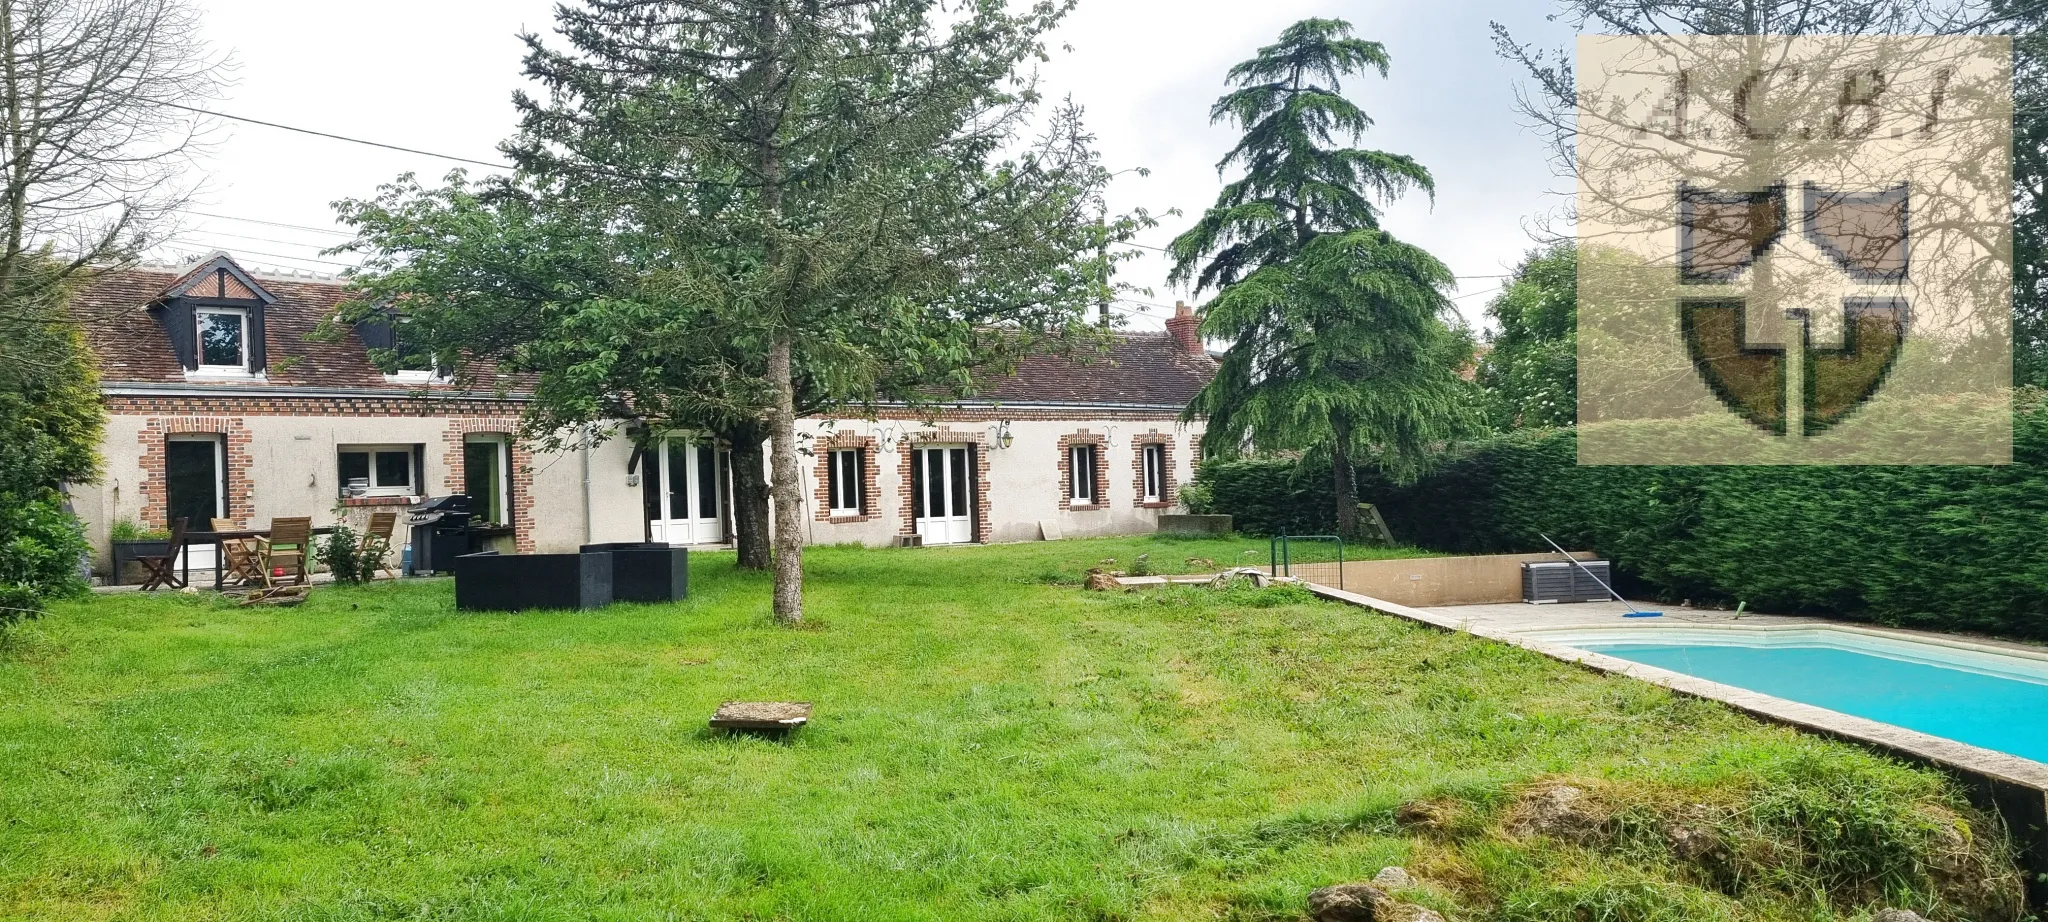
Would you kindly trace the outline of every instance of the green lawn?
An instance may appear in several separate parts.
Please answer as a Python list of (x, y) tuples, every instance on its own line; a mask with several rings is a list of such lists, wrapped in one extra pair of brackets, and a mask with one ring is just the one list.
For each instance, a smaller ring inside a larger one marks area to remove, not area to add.
[[(239, 610), (205, 596), (113, 596), (68, 603), (0, 639), (0, 919), (542, 920), (1299, 920), (1308, 890), (1403, 864), (1427, 882), (1404, 896), (1461, 920), (1861, 919), (1880, 905), (1912, 905), (1940, 920), (2010, 918), (2016, 884), (1995, 822), (1970, 810), (1938, 776), (1625, 681), (1283, 590), (1084, 593), (1075, 584), (1106, 557), (1178, 570), (1187, 558), (1263, 559), (1265, 543), (1128, 539), (926, 551), (815, 549), (810, 556), (809, 626), (791, 631), (768, 623), (766, 579), (734, 570), (730, 555), (695, 555), (690, 603), (583, 614), (456, 615), (448, 582), (320, 590), (298, 610)], [(814, 701), (815, 724), (787, 743), (708, 733), (707, 715), (728, 698)], [(1531, 829), (1524, 812), (1529, 785), (1563, 779), (1589, 792), (1571, 824)]]

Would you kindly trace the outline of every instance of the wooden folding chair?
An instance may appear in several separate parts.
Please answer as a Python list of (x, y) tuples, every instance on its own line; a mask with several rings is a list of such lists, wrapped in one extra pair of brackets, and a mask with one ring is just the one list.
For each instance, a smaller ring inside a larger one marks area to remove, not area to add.
[(134, 559), (144, 567), (147, 577), (140, 587), (141, 591), (153, 591), (161, 588), (184, 589), (187, 583), (178, 570), (178, 564), (183, 553), (188, 520), (182, 517), (174, 521), (168, 545), (168, 553), (164, 555), (138, 555)]
[(368, 526), (359, 543), (359, 556), (378, 560), (378, 569), (394, 580), (399, 577), (390, 562), (390, 553), (397, 517), (396, 511), (373, 512)]
[[(262, 572), (257, 559), (256, 543), (253, 538), (220, 539), (219, 545), (222, 556), (223, 582), (231, 582), (237, 585), (250, 585), (262, 582)], [(210, 523), (215, 534), (240, 530), (239, 526), (230, 520), (215, 517)]]
[(263, 580), (266, 587), (275, 586), (276, 571), (286, 568), (298, 586), (307, 583), (311, 535), (311, 517), (306, 517), (272, 518), (269, 537), (258, 539), (258, 552)]

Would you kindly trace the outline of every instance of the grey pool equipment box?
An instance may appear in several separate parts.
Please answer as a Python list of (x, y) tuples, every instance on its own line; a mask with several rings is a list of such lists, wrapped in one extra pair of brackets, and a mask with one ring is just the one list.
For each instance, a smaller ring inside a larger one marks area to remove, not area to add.
[(1606, 601), (1611, 597), (1606, 585), (1612, 584), (1609, 561), (1599, 560), (1578, 562), (1529, 562), (1523, 564), (1523, 597), (1525, 602), (1537, 604)]

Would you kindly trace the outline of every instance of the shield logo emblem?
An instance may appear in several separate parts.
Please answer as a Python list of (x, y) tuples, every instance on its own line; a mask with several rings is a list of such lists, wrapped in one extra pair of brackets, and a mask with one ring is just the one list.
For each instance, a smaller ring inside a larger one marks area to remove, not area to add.
[[(1846, 192), (1804, 183), (1801, 198), (1801, 238), (1826, 256), (1852, 282), (1871, 290), (1841, 299), (1841, 345), (1816, 348), (1810, 307), (1784, 309), (1795, 332), (1793, 345), (1801, 351), (1802, 433), (1818, 434), (1848, 418), (1883, 386), (1906, 341), (1911, 313), (1907, 300), (1896, 292), (1910, 274), (1910, 189), (1905, 184), (1877, 192)], [(1725, 407), (1755, 427), (1778, 437), (1787, 434), (1788, 344), (1748, 343), (1748, 298), (1717, 296), (1680, 300), (1681, 329), (1694, 369)], [(1787, 228), (1787, 187), (1781, 183), (1762, 190), (1732, 192), (1682, 185), (1679, 192), (1680, 282), (1684, 285), (1732, 285), (1753, 268), (1757, 260), (1781, 243)]]

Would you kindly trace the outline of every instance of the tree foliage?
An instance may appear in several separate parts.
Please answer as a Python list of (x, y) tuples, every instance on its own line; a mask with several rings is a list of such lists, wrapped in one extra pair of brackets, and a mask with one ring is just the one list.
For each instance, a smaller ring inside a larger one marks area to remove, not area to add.
[(1211, 110), (1212, 122), (1233, 122), (1244, 132), (1239, 144), (1218, 164), (1219, 174), (1240, 167), (1245, 175), (1227, 186), (1194, 227), (1172, 242), (1174, 284), (1195, 283), (1196, 292), (1224, 288), (1264, 266), (1277, 264), (1297, 255), (1318, 234), (1379, 227), (1379, 212), (1372, 198), (1395, 198), (1411, 189), (1435, 190), (1428, 170), (1408, 156), (1333, 145), (1355, 141), (1374, 123), (1366, 113), (1341, 94), (1341, 78), (1371, 69), (1385, 77), (1392, 62), (1381, 44), (1352, 37), (1352, 26), (1340, 20), (1308, 19), (1287, 28), (1278, 43), (1261, 48), (1257, 57), (1232, 67), (1227, 79), (1238, 88), (1219, 99)]
[(1503, 429), (1569, 426), (1577, 419), (1577, 248), (1571, 243), (1560, 243), (1530, 254), (1517, 269), (1508, 284), (1486, 309), (1496, 328), (1487, 340), (1488, 349), (1478, 364), (1476, 380), (1485, 393), (1487, 409), (1495, 426)]
[(65, 271), (54, 259), (25, 263), (23, 271), (45, 275), (28, 281), (41, 296), (40, 301), (15, 300), (0, 312), (0, 625), (40, 609), (44, 599), (80, 591), (79, 563), (88, 548), (80, 525), (66, 508), (62, 484), (92, 482), (99, 468), (98, 448), (105, 419), (94, 368), (77, 327), (63, 314), (67, 286), (48, 277)]
[(1209, 451), (1227, 456), (1248, 443), (1263, 451), (1295, 451), (1330, 457), (1341, 532), (1358, 532), (1352, 458), (1367, 457), (1396, 476), (1413, 476), (1428, 450), (1466, 430), (1473, 406), (1469, 388), (1457, 375), (1470, 357), (1470, 337), (1447, 322), (1455, 315), (1444, 293), (1454, 281), (1442, 262), (1380, 229), (1376, 200), (1434, 186), (1427, 170), (1407, 156), (1335, 146), (1357, 141), (1372, 120), (1341, 94), (1341, 78), (1370, 69), (1385, 75), (1391, 61), (1381, 44), (1353, 38), (1349, 23), (1310, 18), (1287, 28), (1279, 40), (1229, 72), (1230, 91), (1213, 106), (1211, 120), (1233, 122), (1244, 136), (1218, 167), (1244, 169), (1196, 224), (1172, 243), (1174, 282), (1222, 290), (1205, 311), (1202, 333), (1231, 343), (1215, 378), (1188, 408), (1188, 415), (1207, 417)]
[[(1107, 243), (1132, 233), (1136, 220), (1104, 218), (1099, 195), (1107, 179), (1074, 107), (1056, 107), (1044, 121), (1034, 79), (1023, 71), (1071, 3), (1037, 2), (1013, 14), (1000, 2), (940, 8), (921, 0), (594, 0), (558, 8), (557, 41), (527, 35), (526, 74), (540, 90), (516, 96), (522, 129), (504, 146), (520, 169), (516, 178), (432, 191), (402, 181), (372, 202), (343, 205), (365, 234), (364, 311), (399, 303), (440, 355), (468, 355), (539, 376), (533, 430), (623, 418), (664, 425), (726, 419), (763, 426), (772, 438), (777, 616), (801, 618), (802, 497), (796, 415), (967, 384), (969, 369), (996, 364), (1077, 325), (1081, 312), (1107, 295)], [(406, 214), (430, 218), (455, 232), (407, 235)], [(439, 277), (425, 280), (411, 267), (425, 256)]]
[(2015, 0), (2014, 12), (2024, 17), (2023, 26), (2016, 31), (2014, 71), (2015, 107), (2014, 143), (2015, 199), (2014, 259), (2015, 273), (2015, 381), (2034, 386), (2048, 386), (2048, 0)]

